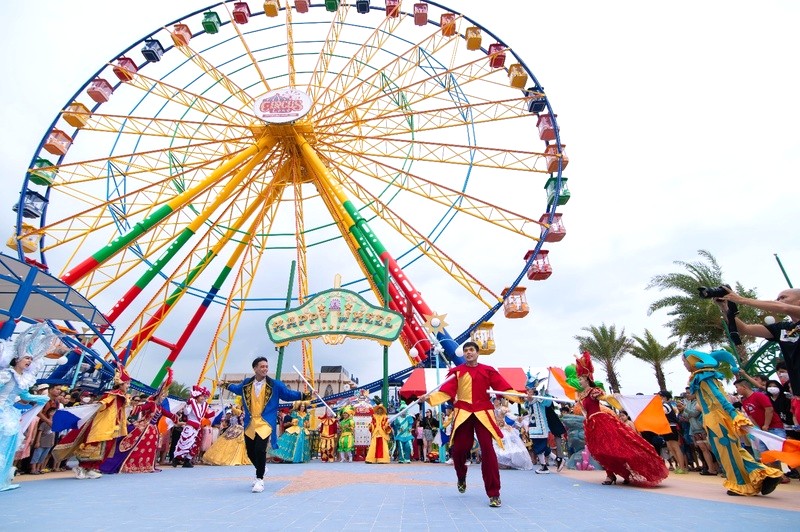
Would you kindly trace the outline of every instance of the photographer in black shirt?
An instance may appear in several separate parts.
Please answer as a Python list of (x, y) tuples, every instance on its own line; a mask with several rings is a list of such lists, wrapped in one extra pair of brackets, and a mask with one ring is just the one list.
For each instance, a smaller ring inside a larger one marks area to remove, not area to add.
[(791, 320), (778, 321), (764, 325), (760, 324), (747, 324), (735, 317), (736, 327), (741, 334), (772, 340), (778, 342), (788, 373), (792, 394), (796, 397), (800, 397), (800, 289), (787, 289), (779, 293), (775, 301), (759, 300), (744, 297), (727, 289), (727, 295), (714, 299), (724, 314), (728, 315), (728, 302), (740, 305), (746, 305), (766, 312), (788, 316)]

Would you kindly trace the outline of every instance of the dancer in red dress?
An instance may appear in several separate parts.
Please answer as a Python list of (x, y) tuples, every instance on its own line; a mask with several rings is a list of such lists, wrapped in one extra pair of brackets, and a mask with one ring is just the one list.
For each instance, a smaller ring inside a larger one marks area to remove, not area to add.
[(142, 404), (136, 407), (132, 413), (139, 420), (132, 425), (128, 434), (117, 439), (115, 453), (101, 464), (100, 471), (104, 473), (145, 473), (161, 471), (155, 467), (157, 458), (160, 435), (159, 428), (159, 420), (164, 416), (176, 422), (176, 417), (162, 407), (162, 403), (167, 396), (169, 388), (172, 382), (172, 369), (169, 367), (166, 379), (153, 395)]
[(653, 447), (634, 431), (620, 421), (612, 412), (601, 410), (600, 401), (604, 395), (603, 390), (595, 386), (593, 375), (593, 367), (589, 353), (585, 352), (576, 362), (576, 368), (580, 384), (583, 390), (579, 397), (586, 417), (584, 422), (586, 446), (591, 454), (603, 467), (607, 475), (604, 485), (616, 484), (618, 474), (625, 484), (656, 485), (668, 476), (668, 471), (661, 457), (655, 453)]

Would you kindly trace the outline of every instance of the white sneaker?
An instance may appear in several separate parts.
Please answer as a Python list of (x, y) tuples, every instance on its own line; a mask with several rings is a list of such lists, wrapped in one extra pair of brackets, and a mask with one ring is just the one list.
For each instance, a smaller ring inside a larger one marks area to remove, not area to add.
[(264, 491), (264, 484), (262, 479), (256, 479), (256, 480), (253, 485), (251, 491), (254, 493), (260, 493)]
[(79, 466), (77, 466), (73, 468), (73, 472), (75, 473), (75, 477), (78, 479), (84, 479), (88, 478), (86, 475), (86, 470)]
[(85, 477), (89, 479), (94, 479), (101, 478), (103, 475), (99, 471), (95, 470), (86, 470)]

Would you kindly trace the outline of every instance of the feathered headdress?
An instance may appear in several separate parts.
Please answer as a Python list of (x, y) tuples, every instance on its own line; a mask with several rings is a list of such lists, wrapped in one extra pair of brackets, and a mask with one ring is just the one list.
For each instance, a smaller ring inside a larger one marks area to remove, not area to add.
[(594, 370), (591, 358), (590, 351), (584, 351), (581, 356), (576, 358), (576, 370), (578, 377), (587, 377), (590, 382), (594, 382), (593, 374)]
[(18, 335), (13, 345), (9, 342), (4, 342), (0, 347), (0, 369), (10, 366), (11, 360), (30, 357), (33, 361), (18, 379), (19, 385), (23, 388), (28, 388), (34, 385), (38, 375), (44, 367), (44, 358), (48, 354), (64, 347), (60, 340), (61, 336), (48, 324), (44, 322), (38, 322)]
[(41, 322), (33, 325), (18, 335), (13, 342), (9, 340), (0, 341), (0, 370), (9, 367), (12, 360), (29, 357), (33, 360), (18, 381), (21, 387), (28, 388), (35, 384), (37, 377), (44, 365), (44, 356), (56, 350), (60, 344), (60, 337), (47, 323)]

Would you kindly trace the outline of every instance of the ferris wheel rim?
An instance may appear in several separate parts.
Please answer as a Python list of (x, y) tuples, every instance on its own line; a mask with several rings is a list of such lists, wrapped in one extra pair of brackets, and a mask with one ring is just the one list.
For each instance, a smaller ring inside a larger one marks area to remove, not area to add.
[[(469, 328), (456, 338), (460, 339), (459, 343), (479, 324), (484, 322), (491, 318), (502, 306), (502, 301), (500, 301), (479, 318), (471, 329)], [(59, 113), (43, 137), (31, 161), (31, 167), (33, 167), (33, 163), (41, 152), (49, 131), (55, 127), (61, 115)], [(158, 29), (150, 33), (121, 52), (118, 56), (128, 53), (142, 43), (159, 33), (162, 29)], [(75, 101), (80, 94), (86, 89), (93, 79), (99, 76), (107, 67), (106, 64), (79, 89), (67, 103)], [(190, 14), (179, 18), (167, 25), (173, 25), (189, 18), (194, 17), (220, 4), (215, 4), (198, 10)], [(525, 70), (534, 81), (537, 87), (540, 86), (538, 81), (530, 70), (513, 50), (508, 50), (523, 66)], [(512, 283), (511, 288), (515, 288), (522, 280), (526, 271), (533, 259), (533, 256)], [(463, 15), (463, 17), (483, 29), (490, 35), (496, 38), (498, 42), (504, 42), (492, 33), (476, 22)], [(553, 202), (552, 206), (548, 208), (549, 221), (552, 221), (552, 217), (555, 212), (557, 206), (557, 202)], [(559, 153), (561, 152), (560, 134), (556, 126), (556, 143)], [(560, 185), (562, 177), (561, 167), (560, 165), (556, 175), (557, 183), (557, 190)], [(419, 245), (413, 246), (398, 257), (401, 259), (413, 252)], [(555, 114), (552, 109), (549, 97), (545, 102), (549, 113), (553, 116), (555, 122)], [(410, 260), (405, 264), (409, 265), (422, 258), (422, 254), (419, 254)], [(435, 2), (427, 2), (452, 12), (453, 10)], [(537, 252), (541, 249), (544, 239), (536, 243), (535, 250)], [(23, 187), (23, 193), (27, 188), (28, 175), (26, 171), (25, 183)], [(48, 265), (43, 251), (41, 255), (43, 264)], [(59, 157), (57, 164), (61, 164), (66, 154)], [(445, 222), (442, 232), (446, 229), (452, 219)], [(93, 107), (92, 111), (96, 111), (102, 104), (98, 103)], [(469, 179), (469, 170), (464, 183), (464, 189)], [(253, 16), (264, 15), (263, 11), (252, 14)], [(41, 219), (46, 221), (46, 210)], [(364, 211), (368, 206), (365, 205), (359, 208)], [(233, 23), (230, 21), (224, 21), (223, 25)], [(170, 45), (167, 49), (168, 51), (176, 46)], [(117, 87), (123, 83), (120, 81), (114, 86)], [(228, 0), (223, 4), (227, 4), (234, 0)], [(147, 66), (147, 61), (141, 66), (143, 67)], [(277, 77), (284, 77), (287, 75), (283, 74)], [(49, 196), (50, 190), (48, 186), (47, 192)], [(382, 9), (375, 5), (375, 9)], [(196, 34), (205, 33), (205, 30)], [(21, 219), (21, 213), (17, 216)], [(457, 213), (453, 212), (454, 217)], [(434, 21), (432, 24), (437, 25)], [(444, 218), (439, 223), (443, 222)]]

